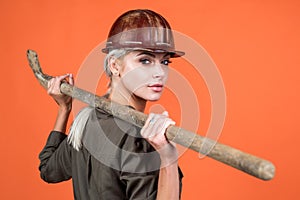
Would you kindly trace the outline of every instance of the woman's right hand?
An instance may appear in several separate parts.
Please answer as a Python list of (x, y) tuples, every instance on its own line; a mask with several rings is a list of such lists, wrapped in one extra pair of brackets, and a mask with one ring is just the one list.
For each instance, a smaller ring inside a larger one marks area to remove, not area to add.
[(59, 108), (70, 112), (72, 108), (72, 97), (70, 97), (66, 95), (61, 93), (60, 88), (60, 86), (62, 82), (66, 82), (70, 84), (70, 85), (74, 85), (74, 81), (73, 76), (72, 74), (64, 74), (66, 75), (58, 76), (53, 78), (48, 81), (48, 88), (47, 93), (55, 100), (59, 107)]

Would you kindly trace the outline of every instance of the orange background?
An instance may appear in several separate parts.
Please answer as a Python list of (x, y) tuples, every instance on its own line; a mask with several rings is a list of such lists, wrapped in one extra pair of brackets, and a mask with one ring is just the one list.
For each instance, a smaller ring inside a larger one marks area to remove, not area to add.
[[(235, 1), (199, 0), (176, 1), (172, 0), (156, 1), (137, 1), (133, 0), (121, 1), (77, 0), (69, 1), (14, 0), (8, 1), (0, 0), (0, 15), (1, 29), (0, 33), (1, 79), (1, 106), (0, 123), (2, 131), (0, 135), (1, 174), (0, 199), (44, 199), (73, 199), (71, 181), (54, 185), (45, 184), (39, 177), (38, 166), (38, 156), (53, 125), (56, 114), (56, 105), (37, 82), (28, 66), (25, 52), (29, 48), (35, 49), (39, 54), (44, 71), (49, 74), (56, 75), (71, 72), (75, 74), (85, 58), (94, 47), (103, 42), (112, 23), (122, 13), (133, 8), (147, 8), (155, 10), (167, 18), (173, 28), (193, 38), (205, 48), (218, 66), (226, 88), (227, 104), (227, 112), (225, 124), (219, 142), (224, 143), (270, 160), (276, 165), (277, 171), (274, 179), (267, 182), (257, 179), (209, 158), (199, 160), (197, 153), (188, 150), (180, 159), (180, 165), (185, 174), (182, 200), (203, 199), (229, 199), (233, 200), (246, 199), (299, 199), (300, 162), (299, 157), (299, 110), (300, 94), (299, 74), (300, 58), (299, 54), (300, 38), (300, 2), (296, 0)], [(192, 82), (194, 88), (198, 91), (203, 119), (200, 124), (199, 133), (207, 129), (210, 110), (209, 98), (204, 86), (197, 86), (197, 82)], [(174, 103), (166, 106), (173, 118), (179, 119), (178, 112), (172, 113)], [(189, 79), (193, 80), (193, 73), (182, 70)], [(176, 66), (175, 60), (172, 65)]]

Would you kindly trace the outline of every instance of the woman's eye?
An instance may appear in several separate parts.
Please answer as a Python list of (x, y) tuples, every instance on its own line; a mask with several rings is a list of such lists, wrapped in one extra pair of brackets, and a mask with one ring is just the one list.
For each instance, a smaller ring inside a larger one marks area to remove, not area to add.
[(140, 59), (140, 62), (143, 64), (149, 64), (150, 62), (150, 60), (148, 59)]
[(168, 65), (172, 62), (169, 60), (165, 60), (161, 62), (163, 63), (161, 64), (166, 65)]

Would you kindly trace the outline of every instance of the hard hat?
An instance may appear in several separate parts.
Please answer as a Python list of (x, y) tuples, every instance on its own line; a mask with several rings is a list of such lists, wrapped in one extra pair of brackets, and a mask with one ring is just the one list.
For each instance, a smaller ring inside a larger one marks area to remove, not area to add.
[(138, 50), (143, 50), (153, 52), (165, 52), (170, 53), (171, 57), (179, 57), (184, 55), (184, 52), (175, 50), (174, 37), (170, 26), (166, 19), (159, 14), (153, 11), (145, 9), (139, 9), (133, 10), (127, 12), (122, 15), (115, 21), (110, 30), (106, 44), (106, 47), (101, 52), (107, 53), (114, 49), (121, 49), (119, 48)]

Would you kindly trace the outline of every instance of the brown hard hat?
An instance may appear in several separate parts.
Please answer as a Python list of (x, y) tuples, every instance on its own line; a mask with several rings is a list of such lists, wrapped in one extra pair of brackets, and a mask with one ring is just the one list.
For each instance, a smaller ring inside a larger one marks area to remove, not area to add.
[(153, 11), (149, 10), (143, 10), (140, 9), (136, 10), (132, 10), (127, 12), (122, 15), (115, 21), (110, 30), (106, 44), (106, 47), (101, 52), (107, 53), (111, 50), (120, 48), (138, 50), (144, 50), (152, 52), (166, 52), (170, 53), (171, 57), (179, 57), (184, 55), (184, 52), (175, 50), (174, 37), (170, 26), (166, 19), (159, 14)]

